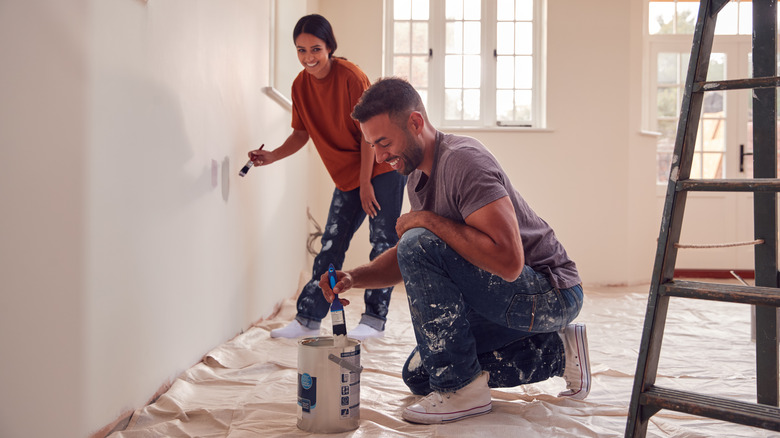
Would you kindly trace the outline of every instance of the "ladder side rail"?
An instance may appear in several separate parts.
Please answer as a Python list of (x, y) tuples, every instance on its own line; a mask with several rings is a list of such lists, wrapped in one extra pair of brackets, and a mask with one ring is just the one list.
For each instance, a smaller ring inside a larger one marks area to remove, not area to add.
[[(756, 306), (756, 345), (757, 403), (778, 406), (778, 363), (777, 318), (776, 308), (768, 306)], [(754, 89), (753, 98), (753, 149), (754, 177), (769, 178), (777, 178), (777, 147), (776, 102), (777, 89)], [(777, 234), (777, 213), (776, 193), (771, 193), (755, 193), (754, 198), (754, 235), (764, 239), (765, 243), (755, 247), (756, 286), (778, 287)], [(753, 2), (753, 67), (754, 77), (776, 77), (777, 31), (777, 5), (775, 1)]]
[(693, 92), (694, 83), (706, 81), (716, 22), (717, 10), (712, 14), (711, 0), (701, 0), (693, 41), (674, 150), (656, 255), (639, 354), (630, 403), (626, 431), (626, 437), (645, 437), (648, 420), (658, 410), (640, 404), (641, 393), (654, 384), (656, 376), (669, 298), (658, 294), (661, 284), (672, 279), (676, 256), (675, 242), (679, 241), (680, 231), (687, 194), (676, 190), (677, 180), (689, 178), (703, 100), (703, 92)]

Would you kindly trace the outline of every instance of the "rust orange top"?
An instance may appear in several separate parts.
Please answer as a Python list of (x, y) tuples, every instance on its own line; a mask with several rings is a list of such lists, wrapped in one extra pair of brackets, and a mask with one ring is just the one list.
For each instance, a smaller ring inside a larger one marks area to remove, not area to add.
[[(302, 70), (294, 81), (292, 87), (292, 129), (307, 131), (337, 188), (343, 191), (350, 191), (360, 186), (361, 148), (362, 133), (358, 122), (352, 119), (350, 115), (362, 94), (370, 85), (370, 81), (363, 71), (354, 64), (342, 58), (333, 57), (330, 73), (322, 80)], [(394, 170), (386, 163), (379, 164), (374, 161), (373, 177)]]

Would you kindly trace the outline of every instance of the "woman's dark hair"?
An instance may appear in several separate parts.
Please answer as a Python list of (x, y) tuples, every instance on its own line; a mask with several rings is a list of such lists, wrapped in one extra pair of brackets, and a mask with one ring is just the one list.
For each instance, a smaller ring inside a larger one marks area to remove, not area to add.
[(320, 39), (326, 43), (327, 49), (331, 58), (337, 47), (337, 43), (331, 25), (326, 18), (318, 14), (313, 14), (302, 17), (296, 24), (293, 31), (293, 40), (295, 42), (300, 34), (304, 33), (312, 35)]

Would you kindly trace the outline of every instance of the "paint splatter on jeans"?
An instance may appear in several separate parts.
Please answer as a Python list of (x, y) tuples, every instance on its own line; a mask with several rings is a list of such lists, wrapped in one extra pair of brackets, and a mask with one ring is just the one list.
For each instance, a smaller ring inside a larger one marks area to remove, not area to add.
[[(367, 216), (363, 210), (358, 188), (347, 192), (335, 189), (321, 240), (322, 248), (314, 260), (311, 279), (303, 288), (297, 302), (297, 320), (304, 326), (314, 329), (319, 328), (322, 320), (328, 313), (329, 304), (325, 299), (319, 286), (319, 278), (328, 270), (328, 265), (332, 263), (336, 269), (341, 269), (351, 240)], [(376, 198), (381, 207), (376, 216), (369, 219), (369, 238), (372, 248), (368, 258), (372, 260), (396, 244), (398, 240), (395, 225), (401, 211), (406, 177), (393, 171), (375, 177), (372, 181)], [(368, 289), (364, 291), (365, 311), (360, 322), (379, 330), (383, 330), (393, 287), (377, 289)]]
[(403, 372), (405, 382), (415, 394), (426, 394), (432, 390), (450, 392), (465, 386), (478, 376), (483, 369), (490, 372), (489, 386), (508, 387), (545, 380), (550, 377), (563, 374), (563, 343), (556, 332), (576, 318), (582, 306), (582, 290), (580, 286), (560, 290), (552, 287), (546, 277), (527, 266), (517, 280), (509, 282), (476, 267), (464, 259), (434, 234), (422, 227), (406, 231), (398, 246), (398, 260), (405, 283), (414, 330), (418, 345), (408, 359)]

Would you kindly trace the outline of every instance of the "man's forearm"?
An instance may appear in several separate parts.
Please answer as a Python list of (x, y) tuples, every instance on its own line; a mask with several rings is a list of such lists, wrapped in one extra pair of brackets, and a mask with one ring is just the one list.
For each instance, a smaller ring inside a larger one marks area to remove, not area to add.
[(390, 287), (402, 281), (402, 277), (397, 259), (397, 246), (386, 251), (369, 263), (347, 271), (352, 279), (352, 288), (371, 289)]

